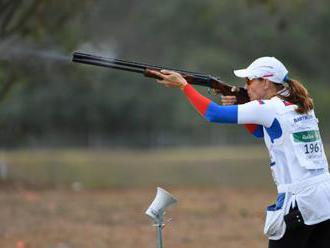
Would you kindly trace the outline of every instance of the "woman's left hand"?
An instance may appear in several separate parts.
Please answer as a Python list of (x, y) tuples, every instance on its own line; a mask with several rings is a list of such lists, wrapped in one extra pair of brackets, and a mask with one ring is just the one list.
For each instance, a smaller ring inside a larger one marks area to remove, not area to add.
[(165, 70), (157, 71), (150, 70), (151, 73), (163, 78), (163, 80), (157, 80), (157, 82), (166, 86), (167, 87), (172, 87), (172, 88), (176, 87), (182, 89), (187, 85), (187, 81), (184, 79), (182, 75), (174, 71)]
[(221, 96), (220, 104), (223, 105), (233, 105), (237, 104), (237, 100), (236, 96)]

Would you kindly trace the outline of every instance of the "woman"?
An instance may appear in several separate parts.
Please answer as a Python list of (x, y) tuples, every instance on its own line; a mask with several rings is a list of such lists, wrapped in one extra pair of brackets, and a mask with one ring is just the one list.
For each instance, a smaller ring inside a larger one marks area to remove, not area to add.
[(320, 136), (317, 119), (313, 110), (313, 102), (308, 92), (300, 82), (288, 78), (288, 71), (280, 61), (273, 57), (263, 57), (257, 59), (247, 68), (234, 71), (235, 75), (246, 80), (246, 87), (251, 101), (241, 105), (234, 105), (235, 97), (223, 97), (222, 104), (228, 106), (222, 106), (201, 95), (178, 73), (165, 70), (153, 73), (164, 79), (157, 82), (169, 87), (176, 87), (181, 89), (192, 104), (203, 117), (212, 122), (223, 123), (245, 124), (251, 133), (257, 137), (263, 137), (270, 155), (270, 166), (278, 192), (276, 204), (268, 206), (264, 231), (269, 240), (269, 247), (330, 247), (330, 178), (327, 161)]

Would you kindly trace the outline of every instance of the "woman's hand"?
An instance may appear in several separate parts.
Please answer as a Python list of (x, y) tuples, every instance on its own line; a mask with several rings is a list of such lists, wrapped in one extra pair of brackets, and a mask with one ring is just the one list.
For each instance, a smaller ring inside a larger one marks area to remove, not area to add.
[(235, 105), (237, 102), (236, 96), (221, 96), (220, 104), (223, 105)]
[(187, 81), (184, 79), (182, 75), (176, 72), (167, 70), (161, 70), (160, 72), (158, 71), (150, 70), (149, 72), (162, 78), (164, 79), (162, 80), (157, 80), (157, 82), (166, 86), (167, 87), (172, 87), (172, 88), (176, 87), (182, 89), (187, 85)]

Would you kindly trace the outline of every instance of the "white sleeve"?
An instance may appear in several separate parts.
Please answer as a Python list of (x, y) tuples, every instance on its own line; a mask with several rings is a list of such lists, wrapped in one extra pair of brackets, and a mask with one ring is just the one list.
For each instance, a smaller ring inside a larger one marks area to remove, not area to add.
[(238, 115), (237, 120), (238, 124), (258, 124), (263, 126), (267, 128), (270, 127), (273, 122), (275, 118), (276, 109), (272, 101), (268, 100), (256, 100), (244, 104), (238, 105)]

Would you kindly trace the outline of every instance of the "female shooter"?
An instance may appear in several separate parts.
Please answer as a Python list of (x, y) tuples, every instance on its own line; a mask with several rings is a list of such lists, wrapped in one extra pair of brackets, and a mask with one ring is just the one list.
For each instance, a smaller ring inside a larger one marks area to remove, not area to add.
[(179, 73), (163, 70), (161, 72), (153, 71), (154, 74), (162, 78), (158, 82), (168, 87), (176, 87), (181, 89), (191, 103), (202, 116), (209, 121), (219, 123), (245, 124), (253, 135), (259, 138), (263, 137), (270, 156), (270, 166), (278, 192), (277, 202), (267, 208), (267, 212), (264, 230), (265, 235), (269, 238), (269, 248), (296, 247), (315, 247), (322, 248), (329, 247), (330, 241), (330, 177), (327, 160), (321, 139), (317, 119), (314, 112), (313, 102), (308, 92), (302, 84), (297, 81), (288, 78), (288, 71), (280, 61), (273, 57), (262, 57), (254, 61), (251, 65), (244, 69), (234, 71), (235, 75), (246, 80), (246, 86), (251, 102), (239, 105), (233, 105), (235, 98), (229, 96), (222, 99), (223, 106), (219, 105), (198, 93)]

